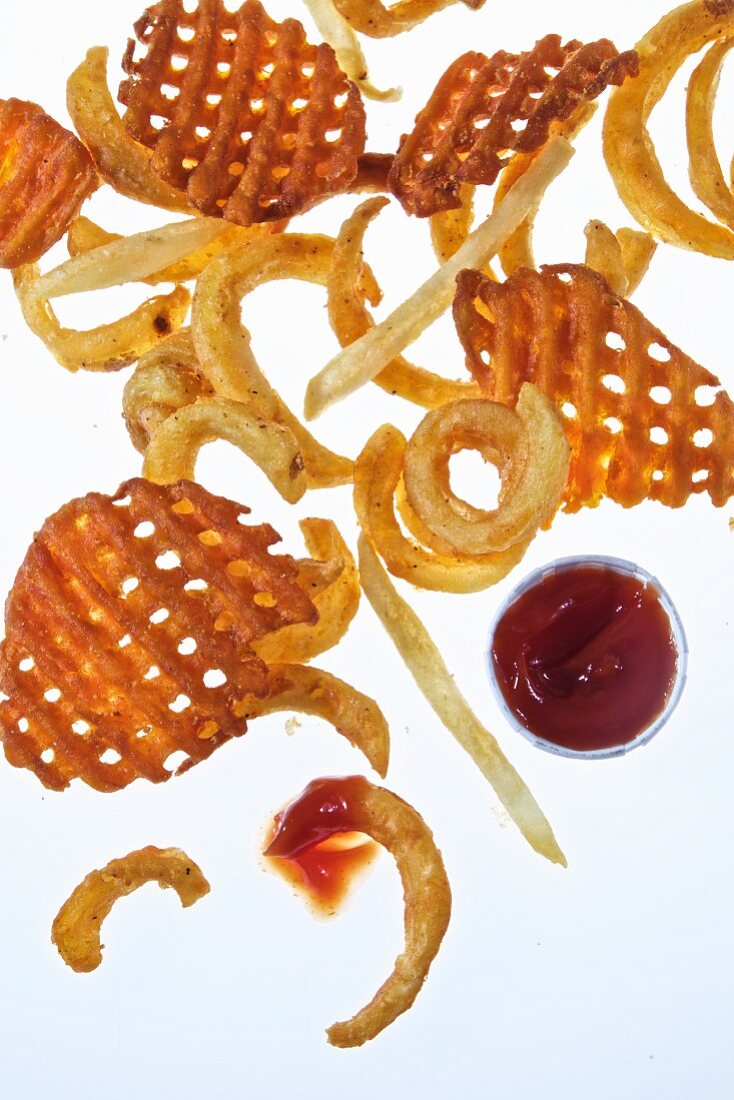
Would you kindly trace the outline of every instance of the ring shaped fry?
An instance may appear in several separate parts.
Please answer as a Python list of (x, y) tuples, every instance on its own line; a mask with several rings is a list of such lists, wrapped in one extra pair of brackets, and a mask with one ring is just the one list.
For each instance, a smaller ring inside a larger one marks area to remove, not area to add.
[(708, 51), (691, 76), (688, 84), (686, 110), (686, 127), (689, 161), (689, 177), (694, 193), (723, 224), (734, 230), (734, 198), (726, 182), (716, 149), (713, 128), (713, 116), (722, 68), (728, 54), (734, 45), (734, 36), (715, 43)]
[(378, 705), (370, 698), (328, 672), (312, 666), (284, 663), (270, 666), (271, 690), (266, 698), (249, 697), (238, 704), (234, 712), (248, 720), (269, 714), (294, 711), (323, 719), (328, 722), (356, 748), (360, 750), (377, 773), (384, 777), (388, 768), (390, 743), (388, 726)]
[(289, 429), (274, 422), (255, 419), (240, 403), (220, 398), (205, 398), (175, 412), (154, 432), (145, 455), (143, 477), (157, 484), (170, 484), (183, 480), (194, 480), (195, 467), (199, 452), (208, 443), (222, 438), (237, 447), (260, 467), (283, 498), (290, 503), (298, 501), (306, 490), (306, 479), (298, 443)]
[(470, 593), (483, 590), (503, 579), (522, 558), (527, 548), (528, 542), (518, 544), (503, 553), (472, 557), (457, 553), (427, 532), (424, 537), (418, 523), (405, 522), (418, 542), (405, 537), (395, 516), (394, 501), (396, 489), (400, 500), (400, 479), (403, 469), (406, 441), (400, 432), (390, 425), (383, 425), (368, 441), (355, 465), (354, 502), (360, 526), (385, 562), (390, 573), (424, 589), (457, 593)]
[(355, 32), (337, 10), (332, 0), (303, 0), (323, 40), (333, 48), (339, 66), (346, 76), (356, 84), (365, 98), (381, 102), (396, 102), (402, 97), (402, 89), (397, 87), (381, 90), (375, 87), (370, 80), (365, 56)]
[(241, 298), (268, 281), (292, 278), (325, 286), (333, 250), (333, 240), (320, 234), (280, 234), (245, 246), (228, 249), (208, 265), (197, 282), (192, 314), (192, 334), (202, 373), (219, 396), (242, 402), (254, 416), (281, 424), (289, 429), (298, 441), (305, 466), (308, 486), (327, 487), (351, 482), (353, 467), (351, 460), (335, 454), (317, 442), (287, 407), (265, 378), (252, 352), (249, 333), (241, 321)]
[[(329, 322), (342, 347), (346, 347), (374, 327), (375, 323), (366, 306), (364, 289), (361, 285), (363, 273), (363, 240), (367, 227), (389, 200), (383, 197), (374, 197), (362, 203), (344, 223), (337, 238), (327, 282)], [(372, 380), (382, 389), (426, 408), (432, 408), (459, 397), (479, 395), (480, 389), (472, 382), (449, 380), (410, 363), (399, 355)]]
[(504, 755), (495, 738), (478, 720), (461, 693), (424, 625), (409, 605), (396, 592), (367, 538), (361, 534), (359, 541), (359, 567), (363, 590), (422, 693), (445, 726), (471, 758), (491, 785), (510, 816), (534, 850), (552, 862), (566, 866), (566, 860), (553, 834), (551, 827), (527, 786)]
[(664, 242), (724, 259), (734, 259), (734, 233), (696, 213), (678, 197), (666, 181), (647, 127), (651, 112), (664, 95), (674, 77), (687, 58), (713, 41), (731, 37), (734, 33), (734, 2), (730, 0), (695, 0), (668, 13), (636, 46), (640, 61), (639, 76), (612, 91), (604, 123), (603, 140), (606, 163), (620, 197), (640, 225)]
[(312, 593), (307, 586), (307, 591), (319, 614), (316, 624), (291, 624), (256, 640), (253, 647), (258, 656), (269, 665), (277, 663), (305, 663), (336, 645), (345, 634), (358, 609), (361, 593), (361, 587), (354, 559), (335, 524), (329, 520), (310, 518), (299, 521), (309, 555), (318, 562), (330, 563), (338, 567), (337, 575), (325, 588)]
[(53, 922), (51, 938), (66, 964), (78, 973), (91, 972), (102, 963), (101, 926), (117, 900), (128, 895), (149, 882), (157, 882), (161, 889), (174, 888), (184, 908), (189, 907), (210, 892), (210, 886), (197, 865), (179, 848), (161, 849), (149, 846), (108, 863), (103, 869), (90, 872), (67, 899)]
[[(342, 17), (355, 31), (372, 38), (389, 38), (408, 31), (421, 23), (434, 14), (454, 4), (458, 0), (401, 0), (390, 6), (383, 4), (381, 0), (333, 0), (334, 7)], [(477, 10), (483, 6), (484, 0), (462, 0), (470, 9)]]
[(114, 371), (130, 365), (184, 323), (191, 299), (187, 289), (178, 285), (170, 294), (155, 296), (144, 302), (129, 314), (112, 322), (83, 331), (62, 327), (49, 302), (37, 295), (35, 287), (39, 274), (38, 265), (26, 265), (13, 271), (13, 282), (25, 321), (33, 333), (40, 338), (60, 365), (71, 372), (82, 370), (95, 371)]
[(91, 154), (101, 177), (119, 193), (142, 202), (176, 212), (196, 213), (189, 205), (186, 195), (159, 179), (151, 169), (149, 151), (129, 136), (118, 113), (107, 82), (107, 69), (108, 49), (94, 46), (88, 51), (85, 59), (70, 76), (67, 83), (67, 108), (78, 135)]
[(293, 858), (324, 840), (345, 832), (357, 832), (368, 836), (388, 850), (396, 862), (404, 890), (404, 949), (396, 960), (393, 971), (369, 1003), (350, 1020), (332, 1025), (327, 1031), (328, 1042), (337, 1047), (357, 1047), (372, 1039), (392, 1023), (413, 1004), (425, 981), (449, 923), (451, 911), (451, 891), (442, 858), (427, 824), (410, 805), (388, 790), (375, 786), (360, 776), (315, 780), (278, 815), (276, 834), (264, 853), (268, 858), (279, 859)]

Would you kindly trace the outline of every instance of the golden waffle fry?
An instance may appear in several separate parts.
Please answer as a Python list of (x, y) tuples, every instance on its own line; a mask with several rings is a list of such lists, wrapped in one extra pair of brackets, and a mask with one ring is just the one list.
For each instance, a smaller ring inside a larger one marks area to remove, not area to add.
[[(389, 6), (378, 0), (333, 0), (334, 6), (348, 24), (355, 30), (369, 37), (376, 38), (392, 37), (412, 29), (434, 14), (454, 4), (458, 0), (401, 0)], [(483, 6), (485, 0), (461, 0), (469, 9), (478, 10)]]
[(524, 382), (530, 381), (549, 397), (563, 414), (572, 452), (571, 471), (564, 499), (567, 512), (594, 505), (605, 495), (628, 508), (648, 497), (672, 507), (682, 506), (692, 493), (708, 492), (714, 505), (721, 506), (734, 494), (734, 403), (720, 388), (719, 380), (680, 351), (631, 304), (613, 293), (600, 275), (581, 265), (557, 265), (535, 272), (523, 268), (503, 284), (493, 283), (477, 272), (465, 271), (458, 277), (454, 316), (471, 372), (491, 399), (513, 405)]
[(210, 886), (197, 864), (178, 848), (161, 849), (149, 846), (108, 863), (104, 868), (90, 872), (66, 900), (53, 922), (51, 939), (66, 964), (78, 973), (92, 972), (102, 963), (101, 927), (116, 901), (130, 894), (148, 882), (157, 882), (161, 889), (174, 889), (183, 907), (188, 908), (210, 892)]
[(21, 567), (6, 605), (6, 637), (0, 649), (0, 735), (10, 764), (31, 769), (48, 788), (62, 790), (76, 777), (102, 792), (122, 788), (140, 776), (157, 783), (188, 769), (246, 728), (234, 709), (244, 697), (269, 694), (268, 668), (252, 651), (250, 642), (286, 624), (315, 620), (317, 612), (297, 580), (297, 566), (291, 557), (268, 552), (279, 537), (269, 525), (243, 526), (245, 508), (184, 481), (164, 488), (136, 478), (123, 484), (114, 498), (95, 493), (68, 504), (44, 523)]
[(127, 74), (118, 95), (127, 108), (123, 121), (132, 138), (153, 150), (152, 167), (167, 183), (187, 193), (190, 202), (203, 212), (244, 225), (290, 216), (303, 211), (328, 196), (347, 189), (357, 174), (357, 159), (365, 147), (365, 112), (358, 90), (340, 70), (330, 45), (310, 46), (302, 26), (295, 18), (276, 25), (257, 0), (248, 0), (234, 13), (227, 11), (222, 0), (200, 0), (194, 12), (188, 12), (182, 0), (160, 0), (135, 23), (135, 33), (144, 55), (135, 60), (136, 43), (131, 40), (122, 65)]
[(426, 106), (417, 116), (413, 131), (402, 140), (389, 177), (389, 185), (408, 213), (424, 217), (461, 205), (461, 183), (493, 184), (503, 165), (503, 156), (509, 152), (532, 153), (545, 144), (555, 123), (570, 118), (582, 104), (598, 97), (609, 84), (619, 84), (636, 71), (637, 61), (635, 53), (619, 54), (611, 42), (604, 40), (585, 45), (575, 40), (563, 46), (559, 35), (547, 35), (528, 53), (515, 55), (500, 51), (490, 58), (473, 51), (459, 57), (442, 76)]
[(0, 100), (0, 267), (11, 268), (36, 261), (61, 238), (84, 201), (97, 185), (97, 176), (92, 159), (77, 137), (58, 123), (35, 104), (15, 99)]

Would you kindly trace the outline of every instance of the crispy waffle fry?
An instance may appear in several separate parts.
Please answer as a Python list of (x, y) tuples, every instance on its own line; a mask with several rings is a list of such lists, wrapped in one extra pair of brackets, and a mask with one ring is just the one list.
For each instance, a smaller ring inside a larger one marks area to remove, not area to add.
[[(361, 528), (384, 561), (390, 572), (419, 588), (456, 593), (470, 593), (480, 591), (500, 581), (522, 559), (528, 544), (520, 542), (505, 552), (478, 557), (463, 555), (433, 536), (417, 519), (401, 493), (400, 479), (403, 471), (406, 442), (401, 433), (390, 425), (383, 425), (368, 441), (356, 463), (354, 483), (354, 504)], [(395, 515), (395, 496), (397, 492), (401, 516), (414, 538), (410, 539), (403, 534)]]
[(256, 638), (289, 623), (315, 620), (317, 612), (298, 581), (294, 559), (268, 552), (279, 537), (269, 525), (242, 526), (245, 508), (185, 481), (163, 488), (137, 478), (122, 485), (115, 498), (95, 493), (66, 505), (43, 525), (19, 571), (6, 606), (6, 637), (0, 649), (0, 733), (9, 763), (32, 770), (46, 787), (62, 791), (76, 776), (99, 791), (119, 790), (140, 776), (156, 783), (188, 769), (246, 728), (234, 709), (244, 697), (269, 694), (268, 670), (249, 645)]
[(265, 698), (252, 697), (238, 704), (237, 713), (247, 720), (269, 714), (294, 711), (323, 719), (328, 722), (354, 746), (361, 751), (378, 774), (385, 777), (389, 759), (389, 730), (381, 711), (375, 702), (328, 672), (314, 667), (295, 664), (275, 664), (269, 668), (270, 680), (270, 694)]
[(324, 589), (313, 591), (306, 586), (320, 617), (315, 624), (302, 623), (286, 626), (254, 642), (253, 648), (260, 658), (270, 665), (277, 663), (304, 663), (336, 645), (345, 634), (358, 609), (361, 589), (354, 559), (335, 524), (329, 520), (312, 518), (299, 521), (308, 551), (315, 560), (335, 567), (335, 573)]
[(257, 287), (269, 281), (292, 278), (323, 285), (327, 279), (334, 246), (331, 238), (313, 234), (279, 234), (245, 247), (228, 249), (208, 265), (197, 282), (192, 314), (192, 332), (202, 374), (218, 395), (238, 401), (256, 418), (272, 421), (287, 428), (297, 439), (305, 467), (307, 482), (311, 487), (328, 487), (352, 481), (353, 461), (335, 454), (319, 444), (287, 407), (269, 384), (256, 361), (250, 345), (250, 334), (241, 321), (241, 299)]
[(84, 201), (97, 186), (97, 175), (91, 158), (78, 139), (35, 104), (15, 99), (0, 100), (0, 267), (11, 268), (36, 261), (61, 238)]
[(77, 330), (61, 326), (49, 302), (37, 294), (38, 265), (30, 264), (13, 270), (13, 282), (25, 321), (34, 334), (40, 338), (59, 364), (69, 371), (115, 371), (129, 365), (182, 325), (188, 312), (191, 296), (185, 287), (177, 286), (170, 294), (151, 297), (126, 316), (90, 330)]
[(405, 905), (405, 944), (391, 974), (369, 1003), (348, 1021), (332, 1025), (327, 1032), (328, 1041), (336, 1047), (357, 1047), (372, 1039), (412, 1006), (425, 981), (449, 923), (451, 908), (451, 891), (442, 858), (428, 826), (414, 809), (390, 791), (374, 786), (361, 776), (315, 780), (278, 815), (276, 834), (264, 853), (268, 858), (279, 859), (295, 857), (332, 836), (354, 831), (370, 836), (389, 851), (395, 860), (402, 880)]
[(123, 415), (132, 443), (140, 453), (145, 454), (153, 435), (173, 413), (203, 397), (214, 397), (214, 390), (201, 376), (190, 330), (185, 326), (157, 345), (141, 357), (123, 392)]
[[(366, 229), (388, 200), (383, 197), (376, 197), (363, 202), (343, 224), (335, 244), (327, 284), (329, 317), (330, 323), (342, 347), (347, 347), (374, 327), (375, 323), (367, 308), (364, 282), (363, 241)], [(372, 380), (386, 391), (429, 409), (460, 397), (479, 394), (472, 382), (449, 380), (410, 363), (399, 355)]]
[(521, 270), (504, 284), (494, 284), (476, 272), (464, 271), (458, 278), (454, 315), (470, 371), (492, 400), (513, 404), (523, 383), (530, 380), (563, 412), (572, 453), (571, 470), (564, 500), (567, 512), (594, 505), (605, 495), (627, 507), (649, 497), (674, 508), (684, 504), (691, 493), (708, 492), (715, 505), (723, 505), (734, 492), (734, 402), (721, 390), (718, 379), (679, 350), (630, 303), (612, 293), (602, 277), (582, 265), (558, 265), (535, 272)]
[(451, 259), (381, 323), (368, 331), (328, 363), (309, 383), (305, 401), (305, 417), (310, 420), (372, 379), (449, 307), (453, 297), (456, 277), (463, 268), (480, 268), (487, 263), (538, 202), (549, 185), (565, 167), (573, 155), (573, 148), (563, 138), (553, 138), (489, 218), (478, 226)]
[(183, 480), (193, 480), (196, 463), (200, 450), (206, 445), (216, 440), (226, 440), (238, 448), (260, 467), (282, 497), (292, 504), (302, 497), (307, 487), (304, 465), (298, 442), (290, 429), (274, 422), (254, 418), (241, 403), (215, 397), (201, 399), (173, 413), (153, 434), (145, 454), (143, 476), (158, 484), (169, 484)]
[(137, 61), (132, 39), (122, 64), (127, 74), (118, 95), (127, 108), (123, 121), (131, 136), (153, 151), (152, 167), (167, 183), (186, 192), (191, 203), (204, 213), (246, 225), (300, 213), (328, 196), (347, 189), (357, 174), (357, 157), (364, 151), (365, 112), (358, 90), (341, 72), (330, 45), (310, 46), (297, 19), (274, 24), (258, 0), (247, 0), (235, 14), (227, 11), (222, 0), (203, 0), (189, 13), (181, 0), (160, 0), (135, 23), (135, 34), (144, 51)]
[(648, 268), (657, 246), (653, 238), (647, 233), (623, 228), (615, 234), (602, 221), (592, 220), (586, 225), (585, 234), (587, 242), (585, 264), (602, 275), (613, 291), (621, 296), (628, 296), (638, 287)]
[(183, 908), (188, 908), (210, 892), (210, 886), (197, 864), (178, 848), (161, 849), (149, 846), (108, 863), (103, 869), (90, 872), (65, 902), (53, 922), (51, 939), (66, 964), (79, 974), (94, 971), (102, 961), (101, 927), (116, 901), (150, 882), (157, 882), (161, 889), (175, 889)]
[[(434, 14), (454, 4), (458, 0), (401, 0), (389, 6), (382, 3), (382, 0), (333, 0), (334, 6), (348, 24), (355, 30), (371, 38), (383, 38), (392, 37), (412, 29)], [(483, 6), (485, 0), (460, 0), (470, 9), (477, 10)]]
[(88, 51), (85, 59), (71, 75), (67, 83), (67, 109), (77, 132), (92, 156), (100, 176), (119, 193), (141, 202), (176, 212), (192, 212), (185, 193), (169, 186), (154, 173), (150, 165), (151, 156), (149, 150), (132, 139), (127, 132), (117, 111), (107, 83), (106, 77), (108, 49), (95, 46)]
[(734, 0), (694, 0), (671, 11), (636, 46), (640, 59), (639, 74), (636, 79), (615, 90), (611, 97), (604, 122), (604, 154), (607, 166), (621, 199), (641, 226), (664, 242), (725, 259), (734, 259), (734, 235), (728, 228), (714, 223), (690, 209), (675, 193), (666, 181), (647, 127), (651, 112), (664, 95), (675, 75), (687, 59), (711, 42), (731, 37), (734, 32)]
[(366, 59), (356, 34), (350, 25), (337, 10), (332, 0), (303, 0), (323, 40), (332, 47), (341, 70), (359, 89), (365, 98), (381, 102), (395, 102), (402, 97), (402, 88), (392, 88), (382, 91), (375, 87), (370, 80)]
[(730, 50), (734, 47), (734, 36), (715, 43), (708, 51), (691, 76), (687, 92), (686, 125), (689, 160), (689, 178), (694, 192), (718, 220), (730, 228), (734, 228), (734, 198), (725, 179), (716, 149), (713, 128), (713, 116), (722, 67)]
[(635, 54), (620, 54), (607, 39), (586, 45), (574, 40), (563, 47), (558, 35), (547, 35), (527, 54), (513, 55), (500, 51), (491, 58), (473, 51), (459, 57), (442, 76), (426, 107), (418, 114), (413, 131), (402, 140), (389, 177), (389, 185), (408, 213), (424, 217), (461, 205), (460, 184), (493, 184), (503, 165), (502, 155), (509, 152), (533, 153), (547, 142), (553, 123), (567, 119), (585, 102), (595, 99), (610, 83), (619, 84), (637, 68)]
[(524, 782), (506, 758), (494, 737), (479, 721), (462, 695), (425, 627), (410, 607), (396, 592), (367, 538), (363, 534), (359, 540), (359, 567), (363, 590), (422, 693), (440, 719), (488, 780), (510, 816), (533, 849), (552, 862), (566, 866), (566, 860), (557, 843), (550, 825)]

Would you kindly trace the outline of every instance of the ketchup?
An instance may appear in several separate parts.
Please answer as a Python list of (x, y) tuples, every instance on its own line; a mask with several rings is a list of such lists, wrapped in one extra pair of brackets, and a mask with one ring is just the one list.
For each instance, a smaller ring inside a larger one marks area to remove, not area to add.
[(586, 752), (624, 746), (648, 728), (664, 710), (677, 678), (678, 652), (672, 632), (670, 618), (653, 583), (605, 566), (575, 565), (544, 576), (506, 609), (495, 629), (490, 653), (498, 685), (509, 708), (529, 731), (548, 742), (567, 749)]
[(358, 776), (342, 778), (327, 778), (315, 780), (307, 786), (298, 798), (286, 806), (274, 819), (270, 838), (264, 852), (275, 870), (306, 897), (312, 908), (320, 915), (330, 916), (336, 913), (345, 900), (356, 879), (373, 861), (378, 851), (378, 845), (355, 827), (355, 805), (367, 785), (366, 780)]

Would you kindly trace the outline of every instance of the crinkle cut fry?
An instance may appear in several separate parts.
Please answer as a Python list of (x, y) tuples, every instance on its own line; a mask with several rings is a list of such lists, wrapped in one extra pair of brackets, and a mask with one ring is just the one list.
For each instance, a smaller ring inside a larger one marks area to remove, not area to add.
[[(382, 4), (382, 0), (333, 0), (334, 6), (347, 23), (355, 30), (370, 38), (383, 38), (392, 37), (410, 30), (434, 14), (454, 4), (458, 0), (401, 0), (391, 5)], [(469, 9), (478, 10), (483, 6), (485, 0), (461, 0)]]
[[(6, 637), (0, 654), (0, 691), (8, 698), (0, 702), (0, 734), (9, 762), (32, 769), (47, 787), (62, 790), (76, 776), (101, 791), (117, 790), (141, 776), (158, 783), (171, 777), (168, 759), (174, 751), (187, 754), (177, 773), (210, 755), (223, 742), (245, 731), (233, 708), (244, 695), (267, 695), (269, 688), (267, 667), (252, 651), (250, 641), (286, 623), (316, 619), (316, 610), (299, 584), (293, 558), (268, 553), (278, 536), (269, 526), (245, 527), (238, 520), (247, 510), (186, 481), (162, 489), (138, 478), (122, 485), (115, 498), (92, 494), (65, 506), (44, 524), (19, 571), (6, 607)], [(206, 686), (214, 669), (216, 687)]]
[(572, 451), (571, 471), (564, 500), (567, 512), (594, 505), (605, 495), (627, 507), (649, 497), (672, 507), (682, 506), (693, 492), (708, 492), (714, 505), (721, 506), (734, 494), (734, 403), (721, 389), (718, 379), (679, 350), (630, 303), (614, 294), (601, 276), (582, 265), (556, 265), (534, 272), (523, 268), (503, 284), (494, 284), (478, 273), (464, 270), (459, 277), (453, 314), (471, 372), (492, 400), (513, 404), (523, 382), (530, 381), (549, 397), (566, 416), (565, 424)]
[[(364, 149), (365, 111), (357, 88), (340, 72), (331, 46), (310, 46), (297, 19), (274, 24), (257, 0), (246, 0), (237, 13), (228, 12), (221, 0), (204, 0), (189, 14), (180, 0), (159, 0), (135, 25), (136, 38), (145, 48), (144, 57), (134, 60), (135, 43), (131, 40), (123, 63), (127, 76), (120, 88), (120, 98), (127, 108), (123, 121), (134, 138), (153, 150), (153, 166), (168, 183), (185, 191), (198, 209), (244, 225), (290, 216), (306, 209), (327, 196), (347, 189), (357, 173), (357, 159)], [(179, 90), (172, 99), (161, 88), (168, 83)], [(157, 115), (166, 121), (159, 130), (152, 124)]]
[(188, 908), (210, 892), (210, 886), (197, 864), (180, 849), (147, 847), (111, 861), (103, 869), (90, 872), (66, 900), (53, 922), (51, 938), (65, 963), (78, 973), (92, 972), (102, 963), (101, 927), (116, 901), (152, 881), (157, 883), (161, 889), (174, 889), (183, 907)]

